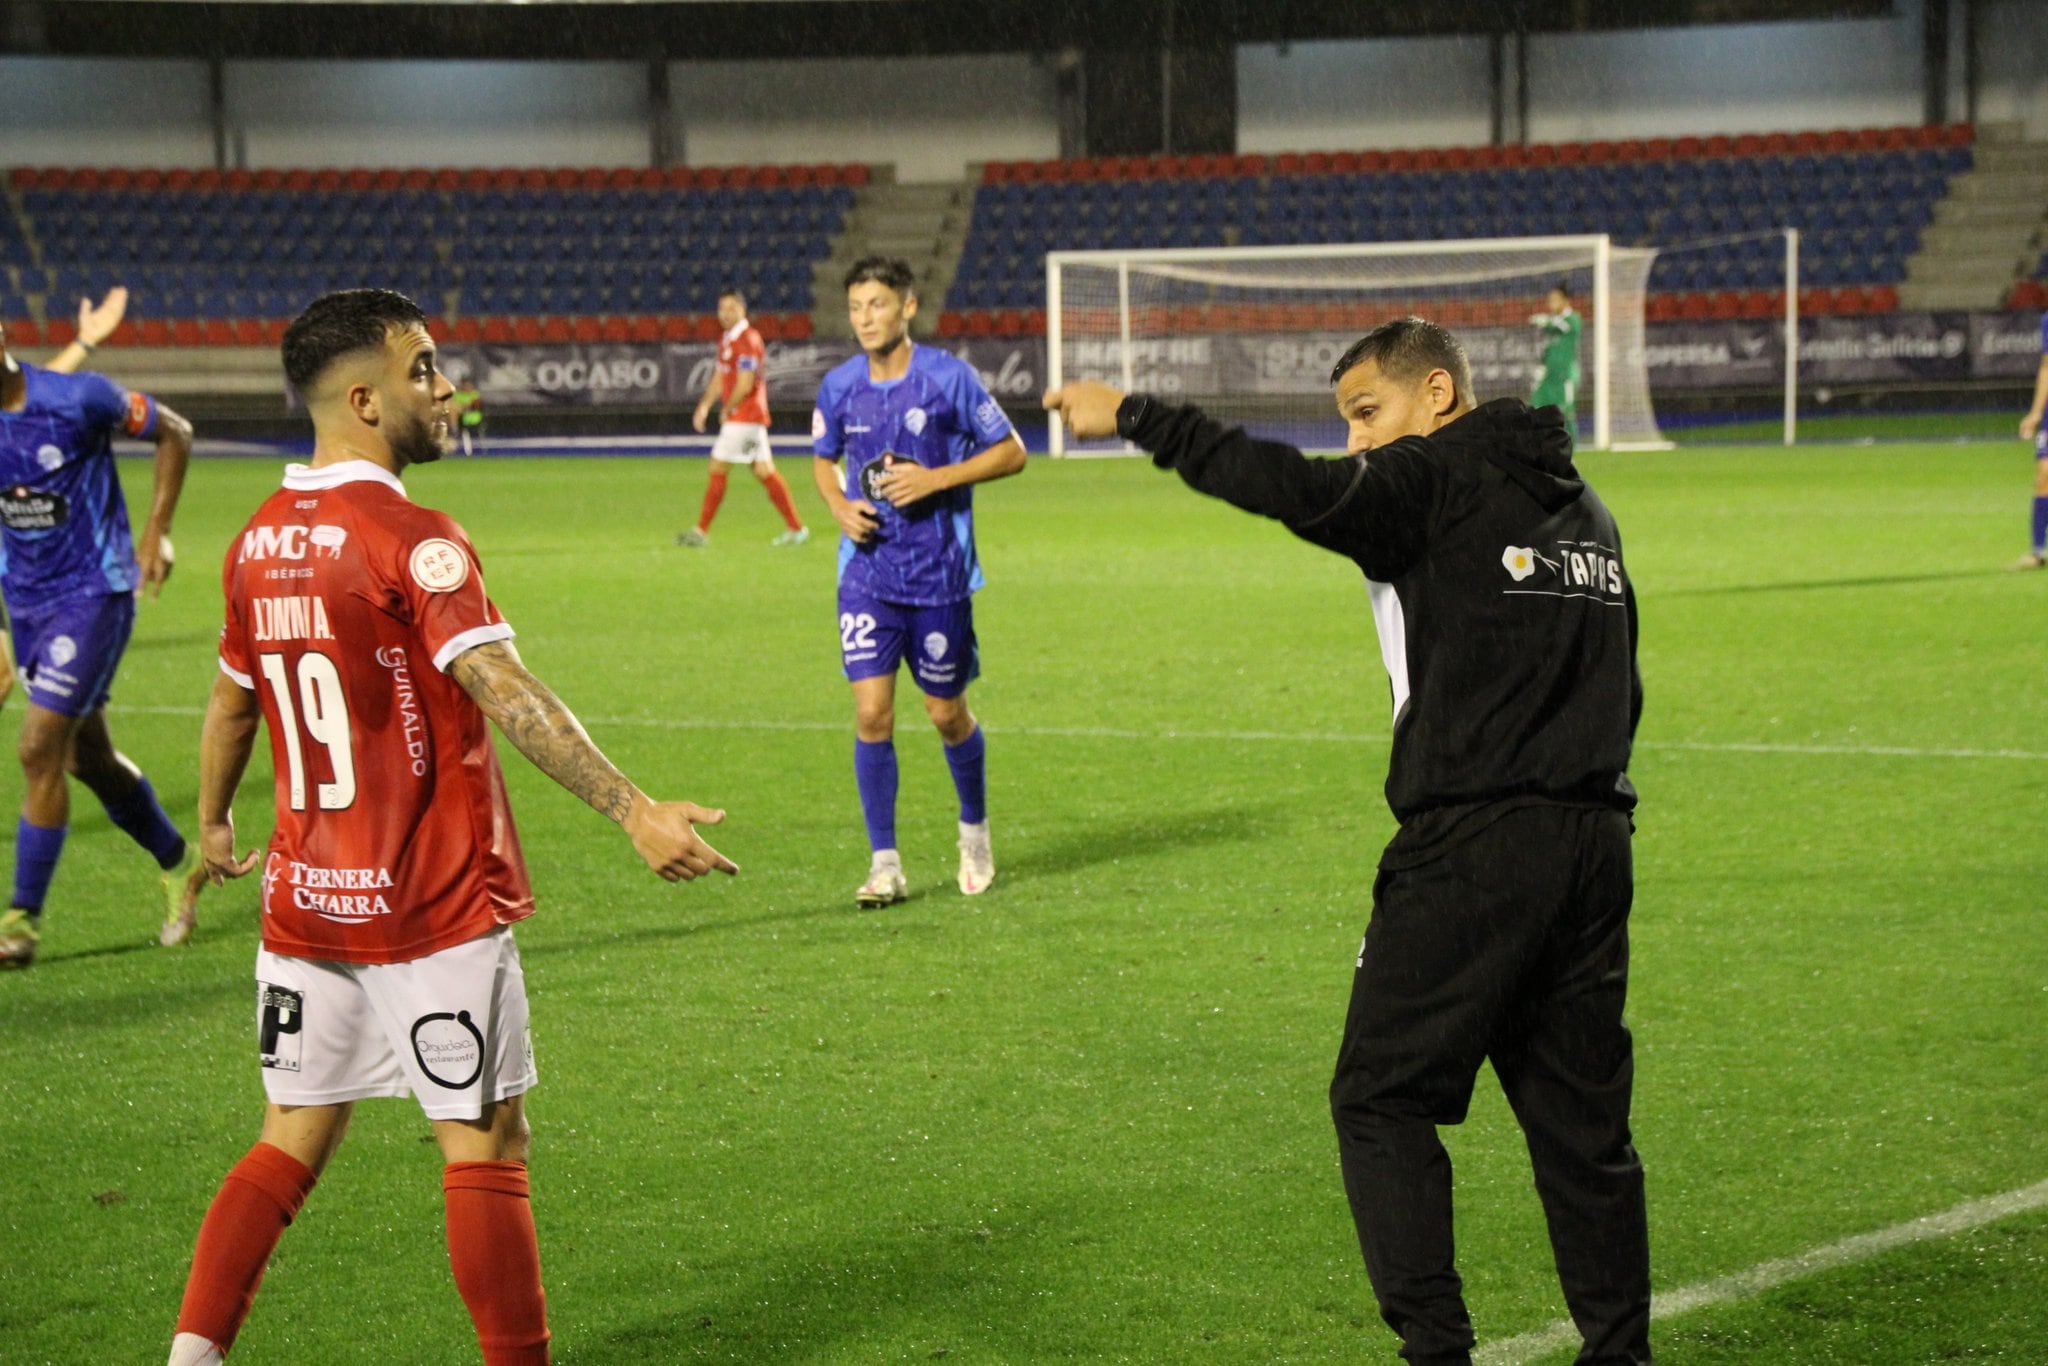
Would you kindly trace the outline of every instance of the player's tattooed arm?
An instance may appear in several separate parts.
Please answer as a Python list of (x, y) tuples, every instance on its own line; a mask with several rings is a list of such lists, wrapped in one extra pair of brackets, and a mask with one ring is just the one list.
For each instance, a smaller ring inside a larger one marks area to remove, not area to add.
[(736, 874), (738, 866), (700, 839), (693, 826), (722, 823), (725, 813), (688, 802), (654, 802), (604, 756), (576, 718), (547, 685), (528, 670), (509, 641), (497, 641), (473, 646), (451, 661), (448, 672), (516, 748), (539, 769), (596, 810), (623, 827), (645, 862), (668, 881), (689, 880), (713, 870)]

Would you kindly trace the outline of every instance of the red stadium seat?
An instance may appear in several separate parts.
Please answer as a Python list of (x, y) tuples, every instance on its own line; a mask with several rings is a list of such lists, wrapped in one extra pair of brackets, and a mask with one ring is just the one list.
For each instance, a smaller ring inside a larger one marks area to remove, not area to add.
[(1702, 154), (1711, 157), (1727, 157), (1734, 152), (1734, 140), (1725, 134), (1714, 134), (1705, 139), (1702, 146)]
[(606, 179), (605, 188), (617, 192), (634, 189), (638, 186), (639, 171), (630, 167), (618, 167), (611, 170)]
[(1696, 158), (1702, 154), (1704, 144), (1700, 136), (1686, 135), (1672, 140), (1671, 148), (1673, 156), (1681, 158)]
[(1470, 166), (1479, 169), (1490, 169), (1503, 165), (1503, 147), (1491, 145), (1483, 145), (1470, 149)]
[[(562, 340), (572, 340), (581, 344), (590, 344), (605, 340), (602, 331), (602, 324), (599, 318), (585, 315), (577, 317), (569, 321), (569, 336)], [(544, 334), (550, 342), (558, 339), (547, 335), (549, 325), (544, 325)], [(547, 321), (551, 325), (555, 320), (551, 319)]]
[(752, 316), (752, 321), (764, 341), (776, 341), (782, 338), (783, 326), (781, 313), (767, 312)]
[(1400, 172), (1413, 169), (1415, 164), (1415, 153), (1407, 149), (1394, 149), (1387, 152), (1386, 159), (1386, 169), (1391, 172)]
[(461, 188), (464, 182), (464, 173), (454, 168), (441, 168), (431, 172), (431, 185), (433, 189), (443, 192), (452, 192)]
[(102, 182), (102, 174), (98, 168), (87, 167), (71, 172), (70, 187), (75, 190), (88, 191), (100, 189)]
[(125, 168), (110, 168), (103, 174), (102, 187), (110, 191), (125, 191), (133, 185), (134, 177), (132, 172)]
[(482, 320), (482, 339), (485, 343), (499, 345), (512, 343), (516, 338), (512, 320), (495, 316)]
[(1266, 174), (1268, 169), (1268, 158), (1263, 154), (1241, 154), (1236, 157), (1235, 173), (1240, 176), (1261, 176)]
[(1852, 148), (1857, 151), (1875, 151), (1882, 150), (1885, 144), (1885, 130), (1878, 128), (1861, 128), (1853, 131), (1851, 138)]
[(259, 319), (245, 318), (235, 320), (233, 327), (234, 344), (243, 347), (257, 348), (263, 346), (265, 341), (265, 331), (263, 321)]
[(436, 180), (434, 171), (423, 168), (414, 168), (405, 171), (398, 177), (398, 184), (390, 188), (402, 188), (416, 193), (431, 191), (435, 186)]
[(1596, 140), (1585, 144), (1585, 161), (1590, 164), (1606, 164), (1617, 160), (1616, 145), (1610, 140)]
[(602, 319), (600, 330), (601, 340), (610, 343), (624, 343), (632, 340), (632, 330), (630, 320), (623, 316), (611, 315)]
[(721, 329), (715, 316), (698, 316), (691, 321), (691, 336), (693, 340), (703, 342), (716, 341), (721, 334)]
[(1896, 287), (1889, 285), (1880, 285), (1872, 288), (1868, 295), (1870, 310), (1876, 312), (1893, 312), (1898, 310), (1899, 302)]
[(1024, 334), (1023, 310), (1015, 309), (1004, 309), (997, 312), (994, 319), (994, 331), (996, 335), (1007, 337), (1016, 337)]
[(205, 345), (212, 347), (222, 347), (236, 345), (234, 328), (228, 320), (219, 318), (212, 318), (204, 321), (202, 333)]
[(458, 343), (473, 344), (483, 340), (482, 327), (478, 319), (465, 315), (454, 322), (452, 330), (453, 339)]
[(40, 335), (37, 327), (32, 318), (23, 317), (6, 321), (4, 325), (5, 340), (12, 345), (33, 347), (40, 343)]
[(1671, 294), (1659, 292), (1647, 296), (1645, 308), (1646, 321), (1655, 322), (1670, 321), (1678, 316), (1677, 300)]
[(1638, 139), (1626, 139), (1615, 143), (1615, 160), (1626, 162), (1634, 162), (1644, 160), (1647, 154), (1645, 142)]
[(429, 336), (437, 343), (445, 343), (449, 338), (449, 326), (445, 319), (438, 317), (430, 317), (426, 325)]
[(1358, 153), (1358, 168), (1361, 173), (1376, 174), (1383, 172), (1387, 166), (1387, 155), (1383, 150), (1369, 149)]
[[(247, 191), (254, 186), (254, 178), (251, 172), (245, 169), (237, 168), (223, 173), (221, 181), (222, 187), (230, 191)], [(201, 189), (209, 188), (204, 182), (207, 172), (202, 172), (195, 176), (195, 187)]]
[(556, 183), (561, 188), (580, 188), (585, 190), (600, 191), (607, 188), (610, 178), (609, 169), (601, 167), (587, 167), (575, 173), (576, 179), (572, 186), (561, 186), (561, 177), (558, 172)]
[(1829, 130), (1822, 135), (1821, 150), (1831, 154), (1841, 154), (1853, 149), (1854, 135), (1848, 130)]
[(664, 341), (673, 342), (684, 342), (692, 340), (694, 335), (692, 321), (688, 316), (671, 314), (663, 317), (661, 323), (661, 336)]
[(515, 178), (513, 188), (520, 188), (533, 191), (544, 191), (550, 188), (551, 178), (547, 170), (540, 168), (529, 168), (524, 170), (512, 172)]
[(1644, 142), (1644, 157), (1650, 160), (1664, 160), (1673, 156), (1673, 141), (1666, 137), (1651, 137)]
[(1734, 138), (1733, 151), (1735, 155), (1748, 157), (1761, 154), (1764, 148), (1764, 140), (1762, 136), (1754, 133), (1745, 133)]
[(1943, 142), (1949, 146), (1970, 146), (1974, 140), (1974, 126), (1967, 122), (1957, 122), (1946, 125), (1942, 132)]
[(1790, 152), (1799, 155), (1810, 155), (1818, 153), (1825, 149), (1826, 138), (1819, 132), (1809, 130), (1793, 133), (1791, 140)]
[[(511, 328), (512, 341), (526, 345), (538, 344), (543, 338), (542, 322), (529, 314), (512, 319)], [(550, 321), (562, 321), (557, 319)]]
[(1751, 289), (1743, 292), (1740, 297), (1739, 315), (1744, 318), (1761, 318), (1771, 316), (1773, 312), (1771, 292), (1759, 289)]
[(2030, 279), (2016, 283), (2008, 302), (2009, 307), (2019, 309), (2048, 309), (2048, 286), (2041, 281)]
[(1782, 132), (1776, 132), (1765, 135), (1762, 139), (1760, 151), (1763, 155), (1780, 156), (1790, 153), (1792, 149), (1792, 138), (1790, 134)]
[(1532, 144), (1525, 148), (1526, 164), (1537, 166), (1544, 166), (1557, 164), (1557, 149), (1549, 144)]
[(1332, 154), (1329, 159), (1329, 169), (1332, 174), (1351, 175), (1359, 172), (1361, 164), (1360, 152), (1349, 150), (1343, 150)]
[(522, 183), (522, 173), (512, 168), (499, 168), (493, 169), (475, 168), (465, 174), (464, 183), (466, 189), (477, 190), (487, 189), (505, 192), (518, 190)]
[(290, 321), (282, 318), (275, 318), (264, 321), (264, 336), (266, 344), (272, 346), (281, 346)]
[(1321, 152), (1308, 152), (1302, 156), (1302, 169), (1306, 174), (1321, 175), (1328, 174), (1331, 168), (1328, 155)]
[(1445, 162), (1445, 154), (1441, 149), (1431, 148), (1421, 148), (1413, 151), (1411, 164), (1414, 169), (1421, 171), (1434, 171), (1443, 169)]
[(870, 167), (865, 164), (856, 164), (846, 167), (842, 179), (842, 183), (853, 188), (863, 188), (869, 183), (871, 173)]
[(812, 338), (814, 330), (811, 316), (807, 313), (796, 313), (787, 316), (784, 325), (784, 340), (795, 342), (807, 341)]
[(1574, 165), (1583, 164), (1587, 158), (1584, 144), (1575, 142), (1557, 144), (1555, 151), (1557, 165)]
[(138, 344), (149, 347), (164, 347), (171, 344), (172, 336), (170, 324), (165, 320), (157, 318), (143, 319), (139, 328), (140, 336)]
[(1910, 126), (1900, 125), (1882, 129), (1881, 146), (1883, 150), (1901, 150), (1911, 147), (1916, 130)]
[(38, 187), (45, 190), (63, 190), (69, 187), (71, 180), (71, 173), (67, 168), (51, 167), (43, 169), (40, 173)]
[(977, 309), (970, 312), (968, 318), (968, 335), (983, 337), (994, 335), (994, 317), (988, 310)]
[(637, 343), (656, 343), (662, 341), (662, 319), (652, 315), (637, 315), (630, 320), (630, 339)]
[(1272, 162), (1272, 172), (1281, 175), (1293, 175), (1301, 173), (1304, 168), (1303, 158), (1300, 154), (1292, 152), (1282, 152)]
[[(582, 172), (575, 168), (561, 167), (554, 170), (552, 174), (544, 176), (544, 184), (557, 190), (564, 191), (577, 189), (582, 183)], [(598, 188), (602, 186), (601, 174)]]
[(22, 191), (34, 188), (38, 174), (34, 168), (17, 166), (9, 171), (9, 185), (13, 190)]
[(541, 320), (541, 341), (552, 344), (562, 344), (577, 340), (576, 327), (568, 317), (557, 315), (550, 315)]
[(1045, 334), (1047, 322), (1045, 310), (1038, 308), (1023, 310), (1022, 318), (1024, 334), (1034, 336), (1041, 336)]
[(323, 192), (336, 192), (343, 188), (343, 172), (336, 168), (323, 168), (313, 172), (312, 177), (313, 188)]
[(1711, 316), (1711, 299), (1706, 293), (1690, 292), (1680, 296), (1679, 317), (1690, 320), (1701, 320)]
[[(194, 347), (204, 344), (204, 335), (201, 325), (197, 320), (187, 318), (175, 320), (171, 326), (173, 344), (182, 347)], [(51, 328), (54, 333), (54, 323)]]
[[(353, 168), (339, 173), (340, 183), (336, 188), (345, 188), (352, 193), (362, 194), (376, 187), (376, 176), (371, 170), (363, 168)], [(322, 189), (330, 187), (323, 185)]]

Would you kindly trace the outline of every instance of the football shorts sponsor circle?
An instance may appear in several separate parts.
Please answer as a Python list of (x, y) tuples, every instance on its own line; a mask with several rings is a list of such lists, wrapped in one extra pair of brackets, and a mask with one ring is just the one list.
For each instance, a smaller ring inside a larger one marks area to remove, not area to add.
[(415, 1021), (411, 1030), (411, 1044), (422, 1073), (435, 1084), (451, 1090), (465, 1089), (476, 1082), (483, 1068), (484, 1048), (482, 1035), (472, 1022), (469, 1011), (429, 1013)]
[(951, 643), (943, 633), (935, 631), (928, 634), (924, 641), (925, 652), (932, 661), (936, 662), (944, 659)]
[(77, 646), (74, 639), (67, 635), (60, 635), (53, 638), (50, 644), (48, 654), (49, 661), (54, 667), (63, 668), (77, 657)]
[(442, 593), (454, 591), (466, 582), (469, 572), (468, 557), (458, 545), (446, 538), (432, 538), (421, 542), (413, 549), (409, 564), (411, 574), (418, 585), (429, 592)]

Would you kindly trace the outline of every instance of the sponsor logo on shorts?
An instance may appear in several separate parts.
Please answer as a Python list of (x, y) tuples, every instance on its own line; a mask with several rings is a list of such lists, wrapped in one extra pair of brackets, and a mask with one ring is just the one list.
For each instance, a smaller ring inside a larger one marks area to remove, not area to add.
[(904, 424), (914, 436), (922, 434), (928, 422), (928, 416), (922, 408), (914, 407), (905, 414)]
[(65, 458), (64, 452), (55, 445), (45, 444), (36, 451), (36, 458), (39, 465), (44, 471), (55, 471), (63, 465)]
[(482, 1034), (472, 1023), (469, 1011), (427, 1014), (416, 1020), (411, 1029), (412, 1048), (423, 1074), (438, 1085), (451, 1090), (464, 1090), (476, 1082), (482, 1071), (484, 1050)]
[(62, 494), (17, 484), (0, 492), (0, 523), (13, 530), (21, 531), (50, 529), (64, 524), (68, 520), (69, 502)]
[(943, 633), (935, 631), (928, 634), (924, 641), (925, 652), (933, 662), (943, 660), (948, 650), (950, 642)]
[(297, 1072), (301, 1070), (304, 993), (258, 981), (259, 1023), (259, 1053), (262, 1068)]
[(466, 581), (469, 573), (469, 559), (458, 544), (444, 538), (432, 538), (421, 542), (413, 549), (410, 559), (410, 571), (416, 583), (429, 592), (441, 593), (454, 591)]
[(77, 646), (75, 640), (67, 635), (60, 635), (52, 639), (48, 649), (48, 660), (53, 666), (61, 668), (72, 662), (77, 657)]

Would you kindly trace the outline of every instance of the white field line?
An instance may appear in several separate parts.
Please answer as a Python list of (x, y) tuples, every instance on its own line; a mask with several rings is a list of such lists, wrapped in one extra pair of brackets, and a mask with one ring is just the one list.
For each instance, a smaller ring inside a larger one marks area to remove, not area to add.
[[(988, 725), (991, 733), (1029, 738), (1074, 738), (1233, 743), (1384, 744), (1389, 737), (1372, 733), (1304, 732), (1266, 730), (1149, 729), (1089, 726)], [(1694, 752), (1935, 759), (1982, 759), (2048, 761), (2048, 751), (2005, 748), (1930, 747), (1807, 743), (1674, 741), (1639, 740), (1636, 749)], [(850, 729), (850, 720), (829, 721), (585, 715), (585, 725), (684, 730), (781, 731), (835, 733)], [(114, 713), (194, 717), (203, 716), (203, 708), (114, 703), (108, 709)]]
[[(1667, 1320), (1705, 1307), (1747, 1300), (1791, 1281), (1862, 1262), (1902, 1247), (1954, 1236), (2020, 1213), (2048, 1206), (2048, 1179), (2029, 1186), (1965, 1203), (1941, 1212), (1848, 1238), (1789, 1257), (1763, 1262), (1747, 1269), (1653, 1296), (1651, 1320)], [(1562, 1320), (1540, 1330), (1482, 1345), (1474, 1354), (1475, 1366), (1523, 1366), (1543, 1355), (1577, 1345), (1581, 1337), (1571, 1323)]]

